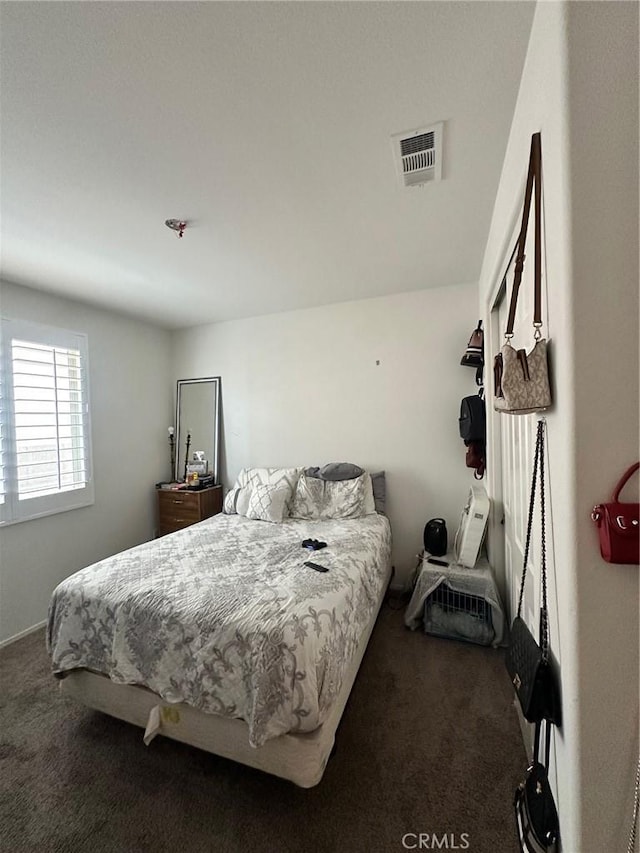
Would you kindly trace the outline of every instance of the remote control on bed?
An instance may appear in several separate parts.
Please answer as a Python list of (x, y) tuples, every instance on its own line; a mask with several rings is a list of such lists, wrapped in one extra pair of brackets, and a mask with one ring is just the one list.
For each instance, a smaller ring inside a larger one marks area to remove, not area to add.
[(315, 563), (310, 561), (307, 561), (303, 564), (319, 572), (328, 572), (329, 570), (328, 568)]

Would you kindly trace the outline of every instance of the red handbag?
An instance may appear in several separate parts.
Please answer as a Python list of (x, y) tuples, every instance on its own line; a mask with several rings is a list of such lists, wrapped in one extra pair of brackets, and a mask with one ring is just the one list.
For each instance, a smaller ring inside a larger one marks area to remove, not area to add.
[(474, 477), (478, 480), (483, 478), (485, 471), (486, 464), (485, 455), (485, 441), (469, 441), (464, 443), (467, 445), (466, 456), (466, 467), (474, 468)]
[(593, 509), (591, 516), (598, 528), (601, 554), (603, 559), (610, 563), (636, 565), (640, 564), (640, 505), (636, 503), (624, 503), (619, 501), (620, 492), (630, 478), (640, 467), (640, 462), (636, 462), (624, 473), (613, 492), (611, 502), (597, 505)]

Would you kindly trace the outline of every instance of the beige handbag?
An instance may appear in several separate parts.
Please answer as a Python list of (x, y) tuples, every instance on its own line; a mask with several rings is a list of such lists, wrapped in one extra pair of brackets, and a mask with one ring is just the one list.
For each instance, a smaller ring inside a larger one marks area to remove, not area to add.
[[(494, 410), (510, 414), (524, 414), (544, 410), (551, 405), (551, 398), (547, 354), (547, 341), (542, 337), (541, 234), (541, 134), (537, 133), (532, 136), (530, 157), (521, 229), (516, 246), (515, 272), (504, 345), (494, 360)], [(511, 345), (518, 297), (525, 257), (525, 247), (532, 193), (535, 186), (535, 221), (534, 311), (533, 328), (534, 346), (528, 354), (525, 349), (516, 350)]]

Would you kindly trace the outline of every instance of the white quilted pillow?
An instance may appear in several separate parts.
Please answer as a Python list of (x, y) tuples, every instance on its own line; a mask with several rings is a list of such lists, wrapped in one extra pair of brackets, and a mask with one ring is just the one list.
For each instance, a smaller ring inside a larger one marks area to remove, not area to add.
[(275, 485), (269, 485), (257, 483), (251, 486), (246, 517), (250, 519), (278, 523), (282, 522), (284, 514), (286, 500), (290, 493), (288, 488)]

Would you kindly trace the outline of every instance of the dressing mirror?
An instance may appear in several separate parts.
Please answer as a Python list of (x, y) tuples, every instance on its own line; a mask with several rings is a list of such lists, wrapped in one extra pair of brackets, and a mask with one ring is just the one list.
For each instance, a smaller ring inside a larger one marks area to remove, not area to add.
[[(219, 484), (219, 444), (220, 422), (220, 377), (178, 380), (176, 400), (176, 457), (175, 480), (184, 481), (186, 474), (186, 464), (194, 461), (194, 456), (206, 460), (208, 473), (213, 475), (215, 484)], [(187, 456), (187, 440), (190, 435), (188, 458)]]

